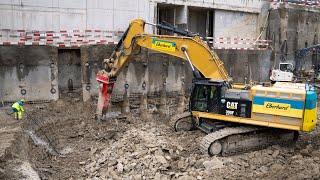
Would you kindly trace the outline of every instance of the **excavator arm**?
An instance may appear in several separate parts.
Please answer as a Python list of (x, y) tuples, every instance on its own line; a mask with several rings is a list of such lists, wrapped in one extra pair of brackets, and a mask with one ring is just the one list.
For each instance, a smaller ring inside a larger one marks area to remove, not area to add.
[(152, 50), (177, 57), (182, 59), (188, 61), (193, 71), (196, 78), (205, 78), (210, 80), (227, 82), (229, 81), (229, 77), (224, 67), (222, 62), (214, 52), (210, 48), (198, 35), (194, 35), (186, 31), (176, 29), (172, 27), (159, 24), (150, 24), (160, 28), (170, 30), (177, 34), (181, 34), (184, 36), (175, 36), (161, 35), (147, 34), (144, 32), (145, 22), (139, 18), (131, 22), (130, 25), (115, 48), (109, 59), (105, 59), (103, 64), (104, 69), (98, 72), (96, 78), (100, 85), (98, 104), (97, 112), (98, 118), (102, 116), (109, 104), (110, 97), (116, 77), (122, 69), (129, 61), (133, 51), (140, 47), (146, 48)]

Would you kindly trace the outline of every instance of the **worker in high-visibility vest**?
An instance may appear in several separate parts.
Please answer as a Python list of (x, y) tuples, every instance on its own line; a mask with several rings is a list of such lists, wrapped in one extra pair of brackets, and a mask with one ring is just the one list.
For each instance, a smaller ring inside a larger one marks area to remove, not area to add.
[(19, 120), (22, 119), (24, 112), (25, 111), (23, 107), (25, 102), (25, 101), (26, 100), (22, 99), (16, 102), (11, 106), (12, 108), (12, 110), (15, 116), (15, 119)]

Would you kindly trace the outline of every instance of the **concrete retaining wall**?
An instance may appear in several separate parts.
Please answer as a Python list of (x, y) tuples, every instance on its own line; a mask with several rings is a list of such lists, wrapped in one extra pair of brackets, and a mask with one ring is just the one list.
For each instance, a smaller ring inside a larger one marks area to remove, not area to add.
[[(82, 92), (83, 100), (88, 100), (97, 95), (98, 91), (98, 84), (95, 79), (95, 75), (101, 67), (103, 59), (108, 58), (113, 49), (112, 45), (100, 45), (96, 46), (85, 46), (78, 49), (58, 49), (53, 47), (41, 46), (4, 46), (0, 47), (0, 101), (13, 101), (22, 97), (30, 101), (45, 100), (57, 100), (59, 96), (64, 90), (68, 90), (68, 80), (72, 78), (73, 88), (82, 88)], [(152, 96), (156, 95), (163, 91), (168, 93), (186, 91), (190, 90), (192, 79), (192, 71), (187, 62), (176, 58), (146, 50), (142, 50), (140, 54), (132, 57), (133, 61), (126, 66), (121, 72), (118, 77), (113, 94), (115, 99), (121, 98), (126, 91), (125, 86), (127, 83), (128, 87), (127, 91), (131, 96), (145, 94)], [(247, 82), (251, 79), (255, 81), (267, 81), (269, 77), (269, 72), (271, 65), (271, 51), (249, 51), (227, 50), (215, 50), (224, 62), (227, 70), (231, 76), (233, 76), (234, 82)], [(25, 90), (26, 94), (22, 95), (20, 90)], [(80, 58), (78, 63), (77, 58)]]
[(59, 92), (57, 87), (58, 83), (57, 76), (58, 72), (57, 63), (57, 48), (51, 47), (29, 46), (0, 46), (0, 101), (14, 101), (20, 98), (24, 98), (30, 100), (57, 100), (59, 96)]
[[(180, 59), (149, 51), (143, 50), (141, 54), (133, 57), (134, 60), (126, 67), (122, 71), (118, 76), (113, 95), (120, 99), (126, 90), (124, 85), (129, 84), (128, 93), (132, 95), (145, 93), (150, 95), (159, 93), (164, 89), (168, 92), (179, 92), (183, 89), (186, 90), (190, 90), (193, 75), (188, 63)], [(253, 51), (225, 50), (216, 50), (217, 53), (223, 61), (228, 72), (233, 78), (234, 82), (244, 83), (245, 81), (248, 83), (250, 79), (254, 81), (269, 81), (269, 72), (272, 66), (270, 61), (272, 53), (271, 50), (260, 51), (251, 50)], [(82, 48), (82, 62), (86, 59), (89, 60), (90, 67), (94, 64), (92, 68), (83, 67), (86, 74), (83, 74), (84, 83), (88, 88), (83, 87), (83, 94), (86, 100), (93, 95), (97, 95), (97, 83), (95, 79), (95, 74), (104, 57), (108, 57), (111, 52), (111, 48), (107, 48), (104, 46), (94, 46), (87, 49)], [(88, 53), (92, 51), (101, 53)], [(145, 88), (143, 87), (145, 83)]]
[[(136, 55), (132, 57), (133, 61), (123, 68), (120, 74), (118, 75), (113, 94), (114, 94), (114, 98), (119, 98), (121, 99), (126, 90), (124, 85), (128, 84), (128, 93), (132, 95), (135, 94), (153, 94), (158, 93), (164, 89), (168, 92), (176, 92), (181, 90), (185, 81), (191, 82), (192, 74), (190, 69), (188, 74), (189, 67), (184, 62), (173, 57), (169, 57), (165, 55), (144, 50), (143, 50), (140, 55)], [(98, 85), (95, 79), (95, 75), (101, 66), (103, 59), (109, 57), (112, 51), (113, 46), (94, 46), (90, 47), (85, 47), (81, 48), (81, 56), (83, 67), (82, 66), (83, 76), (83, 94), (84, 100), (88, 99), (93, 95), (97, 95)]]
[[(269, 25), (267, 31), (267, 38), (272, 40), (273, 45), (275, 50), (275, 66), (277, 67), (279, 62), (290, 62), (294, 64), (298, 64), (294, 60), (296, 50), (320, 43), (320, 8), (310, 8), (301, 6), (289, 5), (286, 6), (281, 6), (278, 8), (271, 11), (269, 21)], [(308, 70), (312, 69), (312, 65), (316, 65), (319, 64), (320, 56), (315, 56), (309, 55), (300, 61), (301, 66), (297, 68), (300, 69)]]
[(264, 82), (269, 81), (270, 71), (272, 67), (273, 62), (272, 61), (272, 50), (248, 50), (244, 51), (238, 50), (223, 50), (217, 49), (219, 50), (215, 50), (220, 58), (224, 63), (225, 67), (229, 74), (233, 79), (234, 82), (241, 83), (249, 83), (250, 80), (258, 82)]
[(73, 89), (77, 89), (82, 87), (81, 76), (81, 67), (80, 50), (78, 49), (59, 49), (58, 52), (58, 75), (59, 83), (58, 81), (59, 90), (67, 90), (69, 91)]

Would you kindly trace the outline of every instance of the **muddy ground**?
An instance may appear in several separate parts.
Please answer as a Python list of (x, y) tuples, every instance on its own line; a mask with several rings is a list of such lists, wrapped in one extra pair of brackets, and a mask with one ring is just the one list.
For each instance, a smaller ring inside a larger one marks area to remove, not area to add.
[(204, 135), (201, 131), (175, 132), (168, 125), (167, 118), (161, 118), (154, 108), (147, 118), (141, 120), (139, 110), (135, 109), (131, 111), (129, 118), (98, 123), (94, 120), (95, 104), (84, 104), (78, 99), (65, 99), (53, 103), (28, 105), (29, 116), (23, 123), (17, 123), (23, 130), (24, 144), (21, 148), (21, 141), (12, 147), (19, 147), (18, 155), (8, 156), (0, 163), (0, 177), (7, 179), (20, 179), (24, 177), (28, 179), (150, 179), (274, 179), (320, 179), (320, 133), (319, 128), (308, 134), (302, 133), (296, 145), (289, 147), (285, 147), (278, 145), (270, 147), (266, 149), (228, 157), (211, 157), (202, 154), (198, 148), (199, 142)]

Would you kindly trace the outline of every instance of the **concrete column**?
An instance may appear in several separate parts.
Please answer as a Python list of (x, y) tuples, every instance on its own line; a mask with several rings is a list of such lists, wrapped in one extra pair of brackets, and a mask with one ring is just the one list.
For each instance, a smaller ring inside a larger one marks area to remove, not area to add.
[(166, 85), (164, 84), (162, 89), (160, 93), (160, 101), (159, 112), (160, 116), (166, 116), (167, 114), (167, 104), (166, 100), (167, 102), (166, 89)]
[(175, 24), (180, 28), (185, 29), (187, 29), (188, 25), (187, 27), (188, 21), (188, 6), (184, 5), (185, 6), (180, 6), (176, 7), (176, 20)]
[(186, 99), (185, 95), (186, 95), (185, 91), (183, 87), (184, 87), (184, 77), (182, 77), (182, 86), (181, 91), (179, 95), (179, 98), (177, 110), (178, 115), (179, 113), (183, 113), (186, 106)]
[(123, 96), (123, 101), (121, 107), (121, 111), (122, 115), (126, 115), (125, 116), (129, 114), (130, 112), (130, 106), (128, 94), (128, 91), (126, 90)]
[[(145, 16), (146, 21), (154, 23), (157, 23), (157, 3), (155, 2), (149, 1), (151, 2), (148, 2), (147, 12), (145, 14), (146, 18)], [(146, 26), (145, 29), (146, 32), (149, 33), (154, 33), (152, 34), (156, 33), (156, 31), (155, 27), (151, 26)]]
[(162, 62), (163, 68), (163, 72), (161, 72), (161, 82), (163, 83), (161, 88), (160, 91), (160, 99), (159, 112), (160, 116), (166, 116), (168, 115), (167, 106), (167, 81), (168, 73), (169, 59), (165, 59), (163, 63)]
[(51, 50), (50, 63), (50, 67), (51, 75), (50, 73), (51, 83), (51, 87), (50, 92), (53, 100), (55, 101), (59, 99), (59, 95), (58, 80), (58, 48), (52, 48)]
[(131, 73), (132, 74), (134, 74), (135, 70), (133, 65), (131, 64), (129, 64), (129, 65), (123, 68), (123, 70), (122, 70), (125, 75), (125, 79), (121, 84), (118, 80), (120, 87), (121, 91), (123, 94), (123, 96), (121, 104), (121, 114), (127, 118), (131, 119), (130, 115), (129, 117), (130, 109), (130, 104), (129, 100), (130, 94), (131, 93), (133, 92), (134, 84), (131, 84), (135, 81), (132, 81)]
[(86, 47), (82, 47), (80, 51), (81, 57), (81, 68), (82, 72), (81, 76), (82, 80), (82, 88), (83, 102), (86, 102), (90, 100), (91, 96), (91, 92), (90, 92), (92, 87), (90, 85), (90, 79), (89, 77), (90, 73), (89, 69), (91, 68), (89, 63), (88, 50)]
[(147, 95), (148, 94), (144, 93), (140, 96), (140, 115), (141, 119), (147, 119), (148, 117), (148, 113), (149, 115), (148, 110)]
[[(150, 115), (148, 111), (148, 97), (147, 99), (148, 87), (149, 87), (147, 83), (149, 82), (149, 73), (148, 64), (146, 61), (144, 64), (145, 68), (144, 72), (144, 79), (142, 83), (142, 94), (140, 98), (140, 115), (141, 119), (149, 119), (150, 117)], [(149, 58), (148, 54), (146, 57), (148, 57), (145, 59), (149, 59)]]

